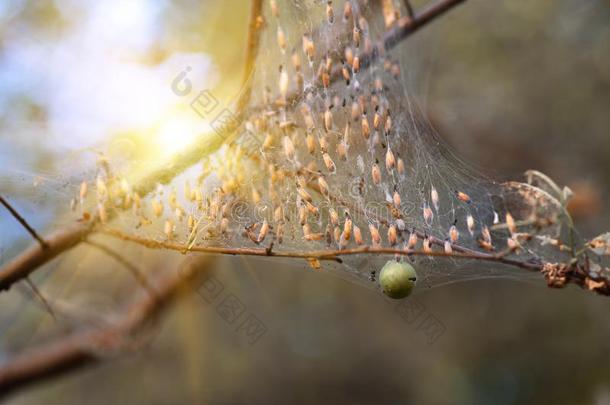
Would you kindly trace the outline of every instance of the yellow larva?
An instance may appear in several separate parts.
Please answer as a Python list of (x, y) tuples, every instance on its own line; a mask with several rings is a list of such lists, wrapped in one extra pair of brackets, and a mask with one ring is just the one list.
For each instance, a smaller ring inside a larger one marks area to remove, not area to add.
[(194, 217), (191, 215), (189, 215), (187, 219), (187, 229), (190, 234), (193, 230), (195, 223)]
[(372, 242), (374, 246), (379, 246), (381, 243), (381, 238), (379, 232), (377, 228), (374, 224), (370, 223), (369, 226), (369, 231), (371, 235)]
[(280, 67), (279, 89), (282, 100), (285, 101), (287, 96), (288, 88), (289, 81), (287, 72), (286, 71), (281, 65)]
[(400, 208), (401, 204), (401, 198), (399, 193), (395, 189), (393, 196), (393, 202), (396, 208)]
[(418, 240), (417, 234), (414, 231), (410, 233), (407, 244), (406, 248), (409, 250), (411, 250), (415, 248), (417, 244)]
[(297, 189), (297, 191), (299, 195), (303, 200), (311, 203), (313, 200), (311, 196), (305, 189), (300, 186), (298, 186)]
[(258, 241), (259, 243), (263, 242), (269, 230), (269, 225), (267, 221), (268, 220), (264, 220), (258, 235)]
[(347, 216), (344, 224), (344, 228), (343, 232), (345, 240), (350, 240), (351, 238), (353, 227), (353, 223), (348, 214)]
[(99, 218), (101, 223), (106, 223), (108, 220), (107, 212), (105, 207), (104, 204), (100, 203), (99, 203), (97, 209), (98, 207), (98, 212)]
[(80, 201), (82, 205), (83, 200), (86, 198), (88, 190), (88, 185), (86, 181), (83, 181), (80, 186), (79, 195)]
[(386, 167), (388, 171), (391, 171), (395, 166), (396, 162), (395, 157), (391, 149), (389, 147), (386, 153)]
[(353, 60), (353, 64), (352, 66), (354, 73), (358, 73), (360, 69), (360, 60), (358, 55), (356, 55)]
[(345, 22), (346, 21), (352, 16), (352, 7), (351, 2), (350, 0), (346, 0), (344, 4), (343, 17)]
[(433, 218), (433, 212), (429, 205), (427, 204), (425, 204), (423, 210), (423, 215), (426, 225), (430, 226), (432, 222)]
[(163, 203), (156, 199), (153, 199), (151, 203), (151, 206), (153, 210), (153, 212), (156, 217), (160, 217), (162, 215), (163, 211), (164, 208)]
[(435, 187), (433, 186), (432, 186), (430, 191), (432, 204), (437, 212), (438, 212), (439, 206), (439, 196), (437, 191)]
[(332, 208), (329, 208), (329, 216), (331, 223), (333, 226), (337, 226), (339, 222), (339, 219), (338, 214), (336, 210)]
[(331, 110), (332, 107), (328, 107), (330, 108), (327, 108), (324, 114), (324, 123), (325, 129), (327, 132), (332, 130), (333, 118)]
[(473, 219), (472, 215), (468, 214), (467, 217), (467, 224), (468, 230), (471, 235), (472, 236), (474, 232), (474, 225), (475, 227), (474, 218)]
[(371, 174), (373, 182), (375, 185), (379, 185), (381, 181), (381, 172), (379, 167), (377, 163), (374, 163), (371, 170)]
[(310, 65), (313, 61), (315, 54), (315, 46), (312, 40), (306, 35), (304, 35), (303, 38), (303, 50), (304, 52), (307, 56), (310, 63)]
[(429, 237), (426, 236), (423, 241), (422, 246), (423, 251), (426, 253), (428, 253), (432, 252), (432, 250), (430, 242)]
[(263, 142), (262, 149), (266, 151), (270, 149), (273, 145), (274, 139), (272, 135), (271, 134), (267, 134)]
[(511, 234), (511, 235), (517, 232), (517, 228), (514, 219), (511, 214), (507, 212), (506, 215), (506, 224), (508, 229)]
[(357, 226), (355, 224), (353, 230), (355, 243), (360, 246), (364, 244), (363, 240), (362, 235), (360, 228)]
[(350, 73), (346, 65), (344, 64), (342, 68), (342, 73), (343, 77), (346, 82), (347, 85), (349, 85), (350, 81)]
[(396, 165), (398, 173), (401, 176), (405, 174), (405, 165), (403, 159), (399, 157), (397, 160), (397, 165)]
[(458, 242), (457, 241), (459, 237), (459, 231), (458, 231), (456, 226), (454, 225), (452, 225), (449, 231), (449, 238), (452, 243)]
[(321, 135), (319, 138), (319, 142), (321, 151), (328, 151), (329, 144), (329, 140), (327, 136), (325, 135)]
[(306, 142), (307, 148), (309, 153), (312, 154), (315, 152), (316, 148), (316, 144), (315, 139), (312, 133), (308, 133), (306, 136)]
[(334, 11), (332, 7), (332, 1), (328, 0), (330, 1), (327, 1), (327, 5), (326, 9), (327, 19), (330, 25), (331, 24), (334, 22)]
[(354, 27), (353, 29), (352, 36), (353, 41), (355, 46), (358, 47), (360, 46), (361, 36), (361, 32), (359, 28), (358, 27)]
[(370, 136), (370, 132), (371, 134), (369, 123), (367, 118), (366, 113), (363, 113), (361, 119), (361, 129), (363, 137), (368, 140)]
[(295, 154), (295, 150), (294, 145), (292, 141), (289, 136), (285, 135), (283, 139), (284, 153), (286, 157), (287, 160), (292, 161), (294, 158)]
[(306, 224), (308, 216), (308, 211), (307, 209), (303, 204), (299, 209), (298, 213), (299, 217), (299, 222), (302, 226)]
[(296, 71), (299, 72), (301, 68), (301, 61), (300, 57), (297, 53), (293, 53), (291, 58), (292, 60), (293, 65)]
[(323, 159), (326, 167), (329, 172), (333, 173), (336, 171), (336, 167), (332, 159), (329, 155), (328, 153), (324, 152), (323, 155)]
[(164, 228), (164, 232), (167, 238), (170, 239), (172, 238), (174, 230), (174, 226), (171, 220), (169, 220), (169, 219), (165, 221)]
[(286, 48), (286, 38), (284, 32), (280, 26), (278, 26), (277, 31), (277, 39), (278, 45), (281, 51), (284, 52)]
[(319, 184), (320, 191), (324, 196), (328, 197), (329, 193), (329, 186), (323, 176), (318, 176), (318, 186)]
[(274, 18), (278, 18), (279, 16), (279, 12), (276, 0), (270, 0), (270, 7), (272, 15)]
[(397, 231), (396, 226), (392, 224), (392, 225), (389, 226), (388, 231), (388, 241), (391, 246), (395, 246), (397, 243)]
[(353, 64), (353, 59), (354, 57), (352, 49), (349, 47), (348, 46), (345, 50), (345, 59), (348, 65), (352, 66)]

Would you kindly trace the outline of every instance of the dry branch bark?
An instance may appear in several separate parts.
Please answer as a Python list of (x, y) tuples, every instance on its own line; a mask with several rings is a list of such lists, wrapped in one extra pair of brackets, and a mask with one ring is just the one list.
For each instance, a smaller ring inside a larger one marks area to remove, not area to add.
[(37, 243), (31, 246), (6, 264), (0, 272), (0, 291), (9, 289), (14, 283), (27, 277), (38, 267), (48, 262), (60, 254), (69, 250), (81, 242), (85, 236), (89, 234), (93, 227), (93, 223), (84, 223), (80, 222), (55, 232), (45, 238), (46, 248)]
[(145, 295), (127, 308), (124, 317), (117, 322), (105, 328), (87, 330), (64, 337), (24, 352), (9, 360), (0, 367), (0, 400), (14, 392), (27, 386), (103, 360), (109, 356), (104, 353), (111, 353), (121, 349), (148, 326), (152, 326), (172, 303), (184, 293), (193, 289), (209, 267), (212, 259), (208, 256), (201, 255), (187, 260), (182, 264), (181, 268), (167, 271), (155, 285), (155, 295)]
[[(448, 253), (441, 251), (407, 250), (394, 248), (367, 246), (345, 249), (273, 251), (273, 246), (257, 248), (238, 248), (203, 246), (195, 246), (189, 247), (183, 244), (166, 241), (161, 241), (141, 237), (110, 228), (104, 228), (100, 232), (110, 236), (135, 243), (153, 249), (163, 249), (177, 251), (184, 253), (199, 253), (225, 255), (258, 256), (283, 258), (312, 259), (341, 262), (341, 257), (355, 255), (365, 255), (424, 256), (468, 260), (485, 261), (520, 268), (525, 270), (539, 272), (546, 278), (548, 286), (554, 288), (562, 288), (570, 284), (576, 285), (586, 290), (593, 291), (601, 295), (610, 296), (610, 281), (602, 277), (592, 277), (587, 269), (587, 262), (583, 263), (576, 262), (571, 264), (536, 262), (507, 257), (508, 251), (489, 253), (475, 251), (453, 244), (455, 251)], [(426, 237), (418, 235), (420, 239)], [(437, 243), (442, 247), (442, 242)]]

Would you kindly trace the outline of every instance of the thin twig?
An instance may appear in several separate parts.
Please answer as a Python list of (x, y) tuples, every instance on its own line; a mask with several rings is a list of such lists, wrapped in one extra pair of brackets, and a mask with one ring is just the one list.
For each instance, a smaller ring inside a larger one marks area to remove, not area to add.
[(25, 277), (25, 281), (29, 287), (33, 292), (34, 296), (35, 295), (55, 321), (57, 321), (57, 318), (55, 310), (53, 308), (45, 297), (35, 284), (33, 283), (29, 277)]
[(9, 289), (14, 283), (30, 275), (35, 269), (51, 260), (60, 254), (69, 250), (78, 244), (84, 237), (90, 233), (94, 224), (91, 222), (85, 223), (79, 222), (70, 226), (55, 232), (47, 237), (46, 241), (49, 247), (45, 249), (38, 244), (33, 245), (14, 258), (5, 265), (0, 272), (0, 291)]
[(13, 216), (30, 234), (40, 245), (41, 247), (45, 249), (49, 247), (47, 243), (39, 235), (35, 230), (18, 212), (5, 198), (0, 195), (0, 203), (5, 206), (5, 207)]
[(415, 14), (413, 6), (411, 4), (410, 0), (403, 0), (405, 7), (407, 11), (407, 15), (411, 18), (413, 18)]
[[(341, 262), (341, 257), (347, 256), (368, 254), (373, 255), (417, 256), (483, 261), (496, 263), (542, 273), (546, 277), (549, 287), (563, 287), (568, 284), (575, 284), (584, 289), (592, 290), (601, 295), (610, 295), (610, 280), (600, 277), (591, 277), (587, 269), (577, 263), (570, 265), (518, 259), (506, 257), (504, 253), (491, 254), (469, 250), (447, 252), (440, 250), (430, 251), (369, 246), (363, 246), (347, 249), (274, 251), (268, 248), (239, 248), (204, 246), (193, 246), (188, 252), (224, 255), (259, 256), (281, 258), (314, 259)], [(166, 249), (185, 253), (185, 244), (154, 240), (126, 233), (119, 230), (105, 227), (100, 232), (123, 240), (133, 242), (152, 249)], [(556, 269), (559, 273), (550, 275), (546, 272), (549, 268)], [(592, 287), (593, 283), (597, 283), (596, 287)]]
[(145, 275), (140, 269), (114, 250), (104, 244), (94, 241), (87, 239), (85, 243), (100, 250), (118, 262), (125, 267), (138, 283), (153, 297), (154, 297), (156, 293), (153, 287), (149, 282)]
[[(507, 258), (501, 256), (472, 251), (466, 253), (458, 252), (447, 253), (443, 251), (436, 251), (428, 252), (417, 250), (408, 250), (392, 248), (364, 246), (350, 249), (305, 250), (279, 251), (266, 248), (239, 248), (204, 246), (193, 246), (188, 252), (226, 255), (259, 256), (291, 258), (313, 259), (337, 261), (341, 256), (368, 254), (378, 254), (408, 256), (420, 256), (441, 257), (461, 259), (469, 259), (494, 262), (510, 265), (530, 270), (541, 270), (543, 265)], [(133, 242), (149, 248), (158, 249), (164, 249), (185, 252), (185, 244), (150, 239), (127, 233), (113, 228), (105, 227), (99, 232), (123, 240)]]
[(241, 94), (237, 104), (237, 110), (241, 112), (245, 110), (250, 101), (252, 90), (252, 75), (254, 71), (256, 60), (260, 45), (260, 32), (262, 28), (261, 22), (262, 16), (262, 0), (252, 0), (251, 3), (249, 24), (246, 45), (246, 53), (244, 69), (241, 85)]
[(184, 292), (194, 288), (210, 264), (210, 258), (202, 255), (184, 263), (181, 271), (169, 271), (156, 284), (157, 295), (153, 297), (147, 295), (135, 302), (126, 309), (124, 317), (112, 325), (102, 328), (91, 329), (63, 337), (34, 349), (26, 351), (0, 365), (0, 399), (27, 386), (103, 360), (112, 352), (125, 348), (130, 339), (142, 332), (146, 326), (151, 326), (168, 307)]

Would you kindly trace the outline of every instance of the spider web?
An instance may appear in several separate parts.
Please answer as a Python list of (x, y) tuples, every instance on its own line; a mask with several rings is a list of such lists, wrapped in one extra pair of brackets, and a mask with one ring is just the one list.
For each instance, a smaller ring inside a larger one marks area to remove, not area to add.
[[(385, 20), (384, 13), (391, 4), (395, 13), (405, 13), (396, 2), (351, 2), (287, 1), (267, 6), (257, 71), (251, 79), (253, 95), (247, 121), (241, 126), (237, 140), (204, 159), (203, 172), (199, 166), (180, 175), (169, 187), (161, 187), (138, 206), (133, 205), (133, 215), (123, 215), (118, 219), (123, 226), (149, 238), (178, 241), (192, 246), (267, 247), (273, 241), (274, 252), (319, 251), (375, 246), (421, 250), (426, 242), (432, 251), (443, 251), (448, 245), (453, 251), (490, 253), (506, 250), (509, 239), (521, 247), (511, 255), (522, 261), (557, 261), (562, 254), (544, 241), (562, 236), (563, 208), (555, 196), (541, 188), (517, 182), (501, 183), (490, 180), (457, 158), (431, 126), (408, 91), (404, 72), (409, 72), (409, 56), (403, 48), (382, 52), (375, 62), (365, 66), (364, 61), (388, 29), (398, 23)], [(399, 259), (413, 261), (423, 286), (432, 287), (460, 281), (496, 277), (524, 280), (538, 275), (494, 263), (452, 258), (404, 256)], [(323, 260), (321, 270), (330, 270), (368, 287), (377, 288), (371, 273), (393, 256), (365, 255), (344, 256), (341, 264)], [(102, 198), (133, 204), (128, 187)], [(409, 245), (410, 234), (418, 234), (417, 244)], [(349, 4), (352, 12), (344, 14), (345, 4)], [(357, 241), (357, 228), (363, 239)], [(357, 57), (363, 64), (358, 70)], [(360, 37), (356, 44), (355, 29)]]

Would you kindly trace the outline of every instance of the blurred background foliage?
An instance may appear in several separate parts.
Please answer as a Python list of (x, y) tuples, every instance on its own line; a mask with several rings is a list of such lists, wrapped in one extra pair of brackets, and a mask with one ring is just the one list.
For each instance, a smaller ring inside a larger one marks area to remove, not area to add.
[[(311, 271), (303, 263), (280, 263), (238, 258), (221, 258), (213, 275), (266, 325), (267, 331), (253, 346), (218, 314), (216, 306), (195, 295), (178, 305), (141, 352), (38, 386), (12, 398), (12, 404), (143, 403), (335, 402), (366, 403), (610, 403), (610, 325), (608, 299), (572, 289), (557, 292), (542, 285), (500, 280), (482, 280), (420, 291), (415, 299), (446, 326), (446, 332), (431, 346), (422, 332), (399, 316), (394, 301), (333, 276)], [(103, 147), (148, 167), (162, 158), (164, 128), (182, 119), (183, 106), (170, 91), (171, 79), (188, 64), (201, 76), (194, 86), (211, 89), (226, 104), (236, 95), (241, 74), (248, 7), (244, 0), (111, 1), (43, 0), (11, 0), (0, 3), (0, 190), (40, 229), (47, 230), (64, 223), (74, 185), (93, 168), (96, 152)], [(437, 131), (468, 163), (499, 179), (520, 178), (522, 171), (536, 167), (578, 194), (571, 208), (584, 235), (590, 236), (610, 228), (608, 200), (610, 189), (610, 2), (604, 0), (468, 1), (394, 50), (409, 60), (410, 87)], [(136, 284), (110, 259), (86, 246), (80, 246), (33, 277), (53, 303), (81, 315), (76, 321), (57, 324), (27, 295), (15, 290), (0, 295), (0, 360), (13, 351), (83, 325), (82, 318), (98, 322), (120, 313), (121, 303), (138, 293)], [(6, 213), (0, 215), (0, 246), (3, 262), (30, 241)], [(132, 248), (128, 257), (154, 273), (176, 266), (181, 256)], [(198, 125), (177, 126), (197, 133)]]

